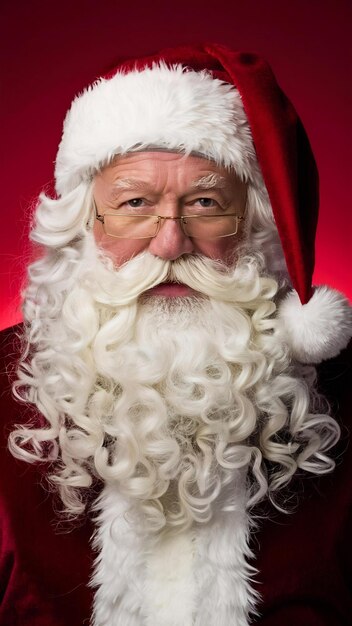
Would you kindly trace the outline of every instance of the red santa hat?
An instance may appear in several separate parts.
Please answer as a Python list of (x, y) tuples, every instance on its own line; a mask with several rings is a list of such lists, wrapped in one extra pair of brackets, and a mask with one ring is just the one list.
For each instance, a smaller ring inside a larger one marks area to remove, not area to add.
[(268, 64), (256, 55), (232, 51), (221, 45), (209, 44), (169, 49), (152, 56), (124, 61), (75, 98), (66, 117), (56, 163), (56, 186), (59, 194), (66, 194), (83, 180), (91, 177), (95, 171), (115, 155), (154, 147), (200, 154), (225, 166), (232, 166), (240, 176), (258, 188), (264, 182), (268, 193), (294, 291), (290, 293), (281, 305), (278, 314), (293, 356), (301, 361), (316, 363), (336, 355), (347, 345), (352, 333), (351, 309), (346, 299), (336, 291), (325, 287), (313, 290), (314, 244), (318, 213), (318, 179), (315, 161), (303, 126), (294, 108), (280, 88)]

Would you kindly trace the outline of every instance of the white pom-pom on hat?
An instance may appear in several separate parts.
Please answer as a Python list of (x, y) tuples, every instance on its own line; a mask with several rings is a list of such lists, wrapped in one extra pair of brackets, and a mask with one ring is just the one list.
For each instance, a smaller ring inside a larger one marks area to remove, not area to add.
[(290, 291), (280, 305), (278, 311), (278, 317), (280, 324), (280, 332), (295, 359), (303, 363), (318, 363), (336, 356), (347, 346), (352, 336), (352, 309), (347, 299), (338, 291), (325, 286), (315, 288), (312, 298), (303, 306), (296, 291)]

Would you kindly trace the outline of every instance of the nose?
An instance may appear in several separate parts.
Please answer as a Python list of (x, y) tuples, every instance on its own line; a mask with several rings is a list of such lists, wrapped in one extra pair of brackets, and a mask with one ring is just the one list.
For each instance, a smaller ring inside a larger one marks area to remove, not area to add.
[(183, 231), (179, 220), (169, 219), (163, 219), (158, 233), (151, 241), (148, 248), (149, 252), (154, 255), (166, 260), (175, 260), (185, 254), (189, 254), (194, 251), (193, 242)]

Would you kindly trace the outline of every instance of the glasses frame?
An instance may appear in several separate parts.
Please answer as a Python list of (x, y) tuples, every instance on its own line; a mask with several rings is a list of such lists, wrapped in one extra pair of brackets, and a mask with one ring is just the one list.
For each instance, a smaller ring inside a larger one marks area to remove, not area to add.
[(226, 214), (226, 217), (236, 217), (235, 227), (235, 231), (226, 235), (221, 235), (214, 237), (190, 237), (185, 229), (186, 220), (191, 219), (195, 219), (203, 217), (225, 217), (225, 214), (194, 215), (180, 216), (176, 217), (145, 214), (136, 215), (135, 217), (156, 217), (156, 230), (155, 234), (151, 236), (135, 237), (122, 237), (118, 235), (112, 235), (105, 230), (105, 214), (114, 217), (131, 217), (130, 214), (119, 213), (118, 215), (114, 213), (106, 212), (99, 215), (95, 200), (94, 200), (95, 218), (103, 224), (104, 231), (107, 236), (119, 239), (152, 239), (156, 237), (160, 231), (163, 221), (166, 220), (179, 221), (184, 235), (193, 239), (217, 239), (229, 237), (235, 235), (237, 235), (240, 221), (244, 220), (244, 215), (241, 216), (236, 213), (230, 213)]

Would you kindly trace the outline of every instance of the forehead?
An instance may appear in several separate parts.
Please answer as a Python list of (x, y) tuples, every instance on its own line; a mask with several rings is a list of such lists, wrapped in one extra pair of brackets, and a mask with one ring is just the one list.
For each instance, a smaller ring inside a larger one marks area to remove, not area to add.
[(236, 178), (235, 173), (198, 154), (187, 155), (177, 152), (153, 150), (148, 150), (115, 157), (113, 161), (102, 169), (98, 176), (108, 183), (113, 183), (119, 180), (129, 178), (138, 180), (155, 182), (155, 178), (165, 175), (181, 177), (186, 182), (190, 182), (208, 175), (214, 175), (220, 179), (225, 183)]

